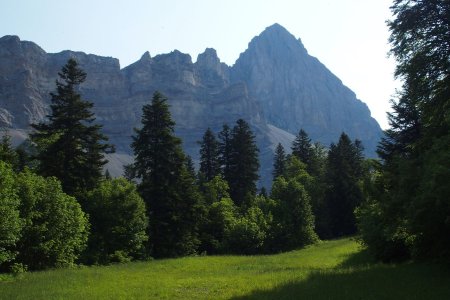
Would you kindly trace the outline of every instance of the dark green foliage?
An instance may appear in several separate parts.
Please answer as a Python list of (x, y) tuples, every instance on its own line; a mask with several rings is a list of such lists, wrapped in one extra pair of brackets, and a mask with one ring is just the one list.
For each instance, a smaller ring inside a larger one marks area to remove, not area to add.
[(219, 149), (219, 145), (213, 133), (209, 127), (204, 134), (201, 142), (200, 143), (200, 170), (199, 170), (202, 175), (203, 180), (208, 181), (212, 180), (216, 176), (220, 174)]
[(271, 245), (272, 250), (290, 250), (305, 246), (316, 242), (318, 238), (314, 230), (314, 217), (310, 202), (310, 198), (301, 182), (295, 178), (285, 179), (282, 175), (275, 180), (272, 190), (271, 198), (275, 201), (276, 205), (273, 217), (273, 231)]
[(319, 143), (312, 144), (310, 139), (305, 131), (301, 129), (292, 144), (292, 155), (305, 164), (307, 173), (312, 177), (310, 182), (305, 187), (311, 198), (311, 202), (315, 218), (317, 232), (321, 238), (327, 238), (327, 222), (328, 220), (327, 209), (324, 202), (326, 186), (325, 171), (326, 168), (327, 152), (323, 146)]
[(142, 129), (136, 129), (136, 134), (133, 138), (132, 146), (135, 156), (135, 162), (132, 168), (135, 175), (140, 181), (138, 190), (146, 204), (149, 221), (149, 245), (148, 250), (153, 257), (167, 257), (180, 256), (194, 253), (198, 246), (198, 224), (201, 219), (202, 210), (201, 198), (196, 187), (194, 179), (186, 167), (184, 155), (181, 148), (181, 140), (174, 136), (174, 123), (171, 118), (166, 98), (160, 92), (155, 92), (151, 103), (143, 106)]
[(388, 23), (391, 33), (390, 42), (392, 46), (391, 52), (397, 60), (396, 76), (403, 80), (403, 87), (393, 105), (393, 113), (389, 114), (390, 129), (386, 131), (385, 137), (380, 144), (378, 153), (383, 160), (378, 188), (372, 202), (362, 207), (358, 219), (363, 241), (377, 257), (384, 260), (405, 259), (409, 257), (444, 260), (450, 260), (449, 242), (450, 230), (449, 223), (450, 207), (448, 203), (449, 185), (450, 113), (450, 48), (448, 47), (450, 22), (448, 16), (450, 12), (450, 2), (444, 1), (395, 0), (392, 9), (394, 19)]
[(22, 237), (17, 243), (18, 254), (16, 261), (28, 266), (32, 270), (72, 265), (81, 252), (85, 248), (88, 236), (88, 220), (76, 199), (64, 193), (58, 180), (52, 177), (45, 178), (26, 171), (17, 176), (16, 184), (20, 201), (20, 216), (23, 221)]
[(10, 165), (0, 160), (0, 270), (6, 269), (6, 263), (13, 261), (17, 254), (15, 250), (16, 248), (16, 244), (21, 236), (21, 231), (23, 223), (19, 215), (19, 209), (20, 201), (15, 186), (15, 175)]
[(107, 162), (102, 154), (106, 151), (111, 150), (111, 146), (103, 143), (107, 138), (102, 134), (100, 125), (92, 125), (95, 120), (94, 115), (91, 111), (93, 104), (82, 99), (77, 90), (79, 85), (85, 81), (86, 73), (80, 69), (75, 59), (70, 59), (58, 74), (60, 79), (56, 81), (57, 88), (56, 93), (51, 93), (52, 102), (51, 106), (51, 113), (48, 117), (48, 123), (32, 124), (35, 131), (31, 136), (33, 141), (37, 144), (38, 152), (37, 158), (39, 162), (38, 173), (44, 176), (54, 176), (60, 180), (64, 191), (71, 195), (82, 193), (95, 187), (102, 177), (102, 167)]
[(419, 180), (416, 184), (418, 185), (418, 191), (408, 209), (407, 214), (409, 220), (410, 232), (415, 238), (413, 246), (413, 256), (423, 258), (443, 258), (450, 261), (450, 171), (450, 134), (434, 142), (431, 148), (424, 153)]
[(325, 206), (328, 217), (327, 222), (328, 237), (337, 237), (354, 234), (357, 232), (354, 210), (363, 202), (363, 193), (360, 185), (360, 181), (363, 176), (363, 165), (362, 147), (359, 141), (352, 142), (346, 134), (343, 132), (337, 145), (331, 144), (327, 162), (327, 172), (326, 176), (327, 184), (327, 188), (325, 198)]
[(273, 170), (272, 174), (274, 180), (278, 177), (283, 175), (285, 173), (286, 165), (286, 154), (283, 146), (279, 143), (275, 151)]
[(224, 177), (229, 184), (231, 197), (237, 206), (248, 205), (249, 200), (256, 195), (256, 182), (260, 176), (258, 176), (259, 164), (258, 155), (259, 151), (256, 145), (255, 137), (248, 124), (248, 123), (241, 119), (239, 119), (236, 123), (231, 132), (231, 141), (230, 139), (231, 150), (229, 160), (229, 177)]
[(186, 169), (193, 179), (194, 178), (196, 177), (196, 173), (194, 163), (191, 156), (187, 155), (186, 156), (185, 161), (185, 165)]
[(312, 147), (311, 140), (306, 132), (302, 129), (301, 128), (298, 134), (293, 142), (292, 147), (292, 155), (296, 156), (297, 158), (308, 166), (310, 164), (312, 156)]
[(2, 161), (8, 163), (14, 167), (16, 170), (19, 163), (19, 157), (17, 153), (13, 148), (11, 142), (11, 137), (6, 133), (4, 133), (1, 138), (0, 143), (0, 161)]
[(113, 262), (119, 259), (135, 259), (140, 257), (144, 251), (145, 242), (148, 240), (147, 232), (148, 220), (144, 202), (137, 192), (135, 185), (122, 178), (112, 179), (102, 181), (98, 187), (88, 193), (86, 205), (86, 212), (90, 215), (91, 232), (89, 238), (86, 256), (86, 262), (90, 263), (101, 264)]
[(219, 160), (221, 171), (222, 176), (227, 182), (232, 176), (230, 167), (231, 163), (231, 153), (232, 149), (231, 140), (231, 131), (228, 125), (224, 124), (221, 132), (219, 132), (218, 137), (219, 139), (218, 144), (219, 156)]

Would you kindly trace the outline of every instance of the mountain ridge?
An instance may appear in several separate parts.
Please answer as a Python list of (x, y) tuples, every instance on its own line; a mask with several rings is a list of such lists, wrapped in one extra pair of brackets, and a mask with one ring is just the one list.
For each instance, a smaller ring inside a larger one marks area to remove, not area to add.
[[(317, 59), (310, 56), (303, 44), (279, 24), (274, 24), (250, 41), (248, 48), (239, 57), (233, 67), (221, 62), (214, 48), (208, 48), (197, 56), (197, 61), (193, 63), (191, 56), (177, 50), (152, 57), (147, 50), (138, 61), (122, 68), (118, 59), (68, 50), (57, 53), (47, 53), (35, 43), (21, 40), (16, 36), (7, 36), (0, 38), (0, 126), (16, 132), (23, 139), (29, 129), (29, 123), (42, 121), (48, 113), (50, 101), (49, 92), (53, 91), (57, 74), (70, 57), (75, 58), (88, 75), (80, 90), (84, 98), (94, 102), (94, 110), (98, 122), (104, 126), (104, 131), (119, 150), (114, 165), (113, 175), (120, 175), (120, 162), (127, 161), (131, 151), (129, 146), (134, 127), (140, 126), (141, 106), (149, 102), (154, 91), (158, 90), (168, 96), (172, 115), (176, 123), (176, 134), (182, 138), (186, 152), (194, 158), (198, 158), (198, 142), (208, 126), (217, 133), (225, 122), (232, 126), (237, 119), (242, 118), (249, 122), (256, 135), (261, 157), (261, 174), (265, 185), (270, 184), (273, 152), (277, 143), (281, 142), (289, 150), (290, 143), (300, 128), (304, 128), (313, 140), (321, 141), (325, 146), (336, 140), (341, 131), (345, 131), (353, 138), (361, 139), (366, 147), (366, 153), (373, 156), (376, 144), (381, 133), (379, 125), (371, 119), (369, 110), (352, 92)], [(343, 124), (346, 118), (355, 124)], [(331, 106), (332, 110), (326, 107), (321, 108), (316, 105)], [(332, 128), (332, 134), (323, 133)]]

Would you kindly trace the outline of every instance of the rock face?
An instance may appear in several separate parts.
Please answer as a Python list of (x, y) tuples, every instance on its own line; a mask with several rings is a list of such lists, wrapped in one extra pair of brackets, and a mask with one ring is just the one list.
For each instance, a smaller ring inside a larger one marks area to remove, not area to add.
[(252, 41), (233, 67), (221, 63), (214, 49), (207, 48), (193, 64), (191, 57), (176, 50), (170, 53), (152, 57), (146, 51), (138, 62), (121, 69), (117, 59), (70, 51), (53, 54), (49, 54), (32, 42), (21, 41), (17, 36), (7, 36), (0, 38), (0, 127), (6, 127), (14, 136), (23, 139), (30, 128), (29, 124), (44, 120), (49, 111), (50, 98), (49, 93), (54, 90), (57, 74), (70, 57), (75, 58), (88, 75), (86, 81), (80, 88), (83, 98), (94, 102), (94, 112), (105, 133), (116, 146), (117, 154), (109, 157), (111, 174), (118, 176), (121, 172), (121, 164), (130, 162), (130, 145), (133, 128), (139, 126), (143, 105), (150, 102), (154, 91), (159, 90), (168, 97), (172, 115), (176, 123), (176, 134), (182, 138), (185, 151), (196, 160), (199, 149), (198, 143), (207, 127), (218, 133), (225, 122), (232, 126), (239, 117), (249, 122), (255, 132), (260, 152), (262, 186), (270, 186), (273, 150), (280, 141), (288, 150), (296, 132), (301, 128), (307, 130), (313, 140), (319, 140), (328, 146), (344, 130), (353, 138), (362, 139), (369, 154), (374, 154), (374, 146), (382, 132), (364, 104), (316, 59), (309, 56), (302, 44), (279, 25), (272, 25)]
[(366, 104), (357, 99), (354, 93), (348, 88), (317, 59), (309, 55), (303, 44), (281, 26), (275, 23), (250, 42), (247, 50), (241, 54), (231, 71), (231, 77), (233, 82), (243, 81), (247, 84), (250, 96), (258, 102), (268, 122), (293, 134), (297, 134), (301, 127), (315, 140), (327, 145), (338, 139), (343, 130), (352, 137), (362, 140), (368, 155), (373, 155), (381, 133), (381, 129), (375, 119), (370, 116), (370, 112)]

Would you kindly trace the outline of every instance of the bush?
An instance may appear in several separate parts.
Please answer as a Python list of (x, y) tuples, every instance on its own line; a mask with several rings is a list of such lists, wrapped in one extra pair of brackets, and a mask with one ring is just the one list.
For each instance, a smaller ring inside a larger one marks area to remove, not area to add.
[(310, 202), (310, 198), (303, 185), (294, 179), (286, 180), (282, 175), (275, 180), (273, 185), (271, 198), (276, 202), (276, 207), (274, 213), (273, 239), (271, 248), (274, 250), (290, 250), (305, 246), (317, 242), (318, 238), (314, 230), (314, 217)]
[(244, 216), (240, 217), (233, 223), (225, 234), (225, 238), (224, 243), (229, 252), (239, 254), (253, 254), (260, 253), (263, 251), (268, 229), (268, 224), (264, 215), (260, 208), (253, 206), (247, 212)]
[(85, 248), (88, 234), (88, 221), (77, 200), (63, 192), (59, 181), (55, 178), (44, 178), (29, 171), (25, 171), (17, 176), (17, 188), (19, 197), (21, 201), (20, 214), (24, 222), (21, 239), (17, 242), (17, 249), (19, 253), (16, 260), (33, 270), (70, 265), (77, 259), (81, 251)]
[(409, 236), (406, 229), (406, 224), (393, 226), (394, 222), (386, 222), (381, 204), (374, 201), (367, 201), (357, 208), (355, 212), (359, 233), (359, 238), (361, 243), (367, 246), (372, 255), (377, 259), (385, 262), (400, 261), (410, 257), (407, 241)]
[(3, 269), (3, 265), (13, 260), (16, 257), (15, 246), (20, 237), (21, 229), (23, 225), (19, 215), (19, 199), (14, 185), (15, 175), (12, 170), (11, 166), (1, 161), (0, 162), (0, 237), (0, 269)]
[(144, 202), (137, 192), (135, 185), (123, 178), (102, 181), (96, 189), (88, 193), (85, 206), (86, 212), (90, 215), (91, 233), (88, 244), (89, 246), (85, 258), (87, 263), (104, 263), (129, 261), (133, 258), (137, 258), (143, 254), (144, 248), (144, 244), (148, 239), (146, 232), (148, 221)]
[(203, 225), (201, 237), (202, 243), (200, 250), (209, 254), (223, 253), (227, 251), (224, 241), (225, 236), (228, 234), (232, 226), (236, 223), (237, 213), (237, 208), (231, 198), (223, 198), (219, 201), (212, 203), (208, 210), (206, 221)]

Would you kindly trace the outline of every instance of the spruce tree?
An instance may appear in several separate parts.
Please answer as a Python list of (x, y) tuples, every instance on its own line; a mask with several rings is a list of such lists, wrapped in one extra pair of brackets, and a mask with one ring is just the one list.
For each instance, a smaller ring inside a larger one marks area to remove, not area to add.
[(224, 124), (221, 132), (219, 132), (218, 136), (219, 140), (218, 144), (219, 156), (219, 160), (221, 171), (221, 173), (224, 179), (228, 182), (231, 176), (230, 171), (231, 144), (231, 132), (230, 127), (226, 124)]
[(311, 142), (311, 140), (306, 132), (302, 129), (300, 129), (300, 130), (294, 141), (293, 141), (291, 149), (292, 149), (292, 155), (296, 156), (297, 158), (308, 166), (311, 164), (312, 154), (313, 156), (313, 150)]
[(286, 167), (286, 156), (284, 148), (281, 143), (279, 143), (275, 151), (274, 162), (272, 175), (274, 180), (278, 177), (283, 175), (285, 173)]
[(151, 103), (143, 106), (142, 128), (135, 130), (136, 134), (133, 138), (132, 147), (135, 157), (135, 161), (132, 168), (136, 177), (141, 180), (137, 188), (145, 202), (149, 219), (149, 254), (155, 257), (173, 257), (191, 254), (195, 252), (199, 243), (198, 238), (198, 224), (201, 212), (201, 201), (193, 178), (186, 166), (186, 158), (181, 147), (181, 140), (174, 135), (174, 128), (175, 124), (171, 117), (166, 97), (159, 92), (155, 92)]
[(31, 125), (36, 130), (31, 135), (32, 140), (37, 144), (38, 152), (37, 158), (39, 162), (38, 173), (44, 176), (54, 176), (60, 180), (64, 191), (71, 195), (83, 193), (87, 190), (94, 188), (102, 177), (102, 168), (107, 162), (103, 154), (108, 151), (112, 151), (113, 147), (103, 142), (107, 141), (107, 137), (101, 133), (102, 126), (94, 123), (95, 119), (94, 114), (91, 110), (94, 104), (83, 99), (78, 91), (80, 85), (86, 80), (86, 74), (74, 59), (69, 59), (67, 63), (58, 74), (60, 79), (56, 81), (56, 92), (51, 94), (51, 114), (47, 116), (49, 121)]
[(216, 176), (220, 174), (219, 150), (219, 146), (214, 134), (209, 127), (205, 132), (202, 139), (200, 143), (200, 171), (202, 178), (206, 181), (210, 181)]
[(362, 172), (363, 168), (362, 148), (359, 141), (352, 142), (346, 133), (341, 134), (338, 144), (331, 144), (327, 162), (327, 171), (326, 178), (328, 186), (325, 197), (325, 204), (328, 215), (328, 225), (329, 237), (339, 237), (356, 233), (356, 220), (354, 214), (355, 208), (361, 204), (363, 200), (363, 194), (359, 182), (363, 176)]
[(196, 178), (196, 173), (194, 163), (192, 157), (188, 155), (186, 155), (185, 164), (185, 166), (187, 170), (192, 178)]
[(230, 146), (231, 150), (230, 153), (229, 178), (224, 178), (228, 181), (230, 188), (230, 194), (232, 199), (236, 205), (241, 206), (248, 203), (251, 197), (255, 196), (256, 192), (256, 182), (260, 176), (258, 176), (259, 164), (258, 155), (259, 151), (256, 145), (255, 137), (247, 122), (240, 118), (236, 123), (231, 132)]

